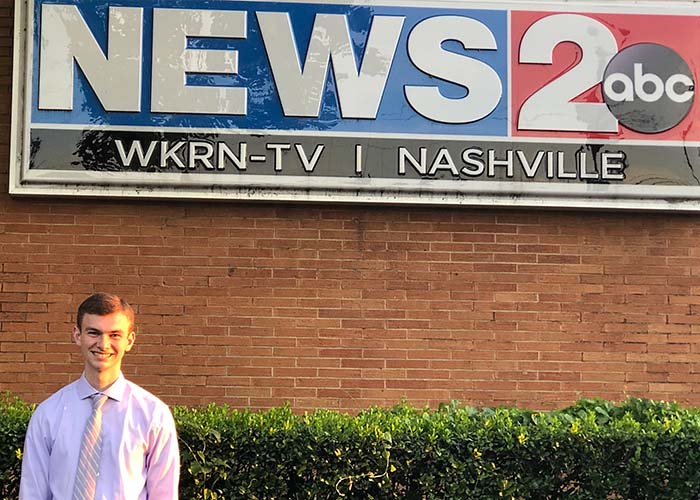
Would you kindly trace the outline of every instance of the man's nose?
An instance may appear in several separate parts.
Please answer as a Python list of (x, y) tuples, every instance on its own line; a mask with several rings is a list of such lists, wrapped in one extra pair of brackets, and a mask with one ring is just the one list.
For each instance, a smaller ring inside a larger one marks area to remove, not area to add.
[(102, 350), (108, 343), (108, 339), (107, 335), (99, 335), (97, 339), (97, 344)]

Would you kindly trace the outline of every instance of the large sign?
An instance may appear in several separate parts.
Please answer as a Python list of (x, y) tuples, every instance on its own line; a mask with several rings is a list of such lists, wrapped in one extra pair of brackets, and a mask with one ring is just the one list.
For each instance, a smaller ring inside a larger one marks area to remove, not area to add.
[(277, 200), (700, 210), (700, 114), (696, 88), (700, 66), (700, 7), (688, 2), (545, 3), (540, 9), (530, 3), (366, 0), (354, 2), (194, 0), (17, 0), (11, 179), (11, 193)]

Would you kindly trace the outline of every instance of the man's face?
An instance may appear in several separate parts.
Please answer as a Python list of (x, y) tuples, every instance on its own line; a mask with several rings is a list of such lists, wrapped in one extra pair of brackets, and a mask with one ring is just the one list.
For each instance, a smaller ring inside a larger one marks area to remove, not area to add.
[(121, 362), (125, 353), (131, 350), (135, 339), (135, 333), (131, 330), (131, 325), (126, 315), (122, 311), (103, 316), (90, 314), (83, 315), (81, 330), (75, 325), (73, 331), (73, 338), (76, 344), (80, 346), (82, 354), (85, 360), (85, 369), (88, 374), (113, 376), (115, 380), (121, 368)]

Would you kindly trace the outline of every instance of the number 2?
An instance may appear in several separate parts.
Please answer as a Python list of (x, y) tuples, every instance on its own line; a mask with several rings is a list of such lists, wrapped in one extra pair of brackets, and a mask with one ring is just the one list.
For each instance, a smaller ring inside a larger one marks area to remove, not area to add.
[(617, 42), (608, 28), (598, 21), (587, 16), (572, 14), (556, 14), (538, 20), (526, 31), (521, 41), (519, 63), (552, 64), (552, 58), (555, 47), (561, 42), (573, 42), (582, 49), (582, 58), (577, 65), (540, 89), (527, 99), (521, 108), (518, 121), (518, 129), (523, 130), (573, 131), (578, 132), (618, 132), (618, 122), (604, 103), (579, 103), (570, 101), (584, 92), (602, 81), (604, 71), (610, 60), (618, 51)]

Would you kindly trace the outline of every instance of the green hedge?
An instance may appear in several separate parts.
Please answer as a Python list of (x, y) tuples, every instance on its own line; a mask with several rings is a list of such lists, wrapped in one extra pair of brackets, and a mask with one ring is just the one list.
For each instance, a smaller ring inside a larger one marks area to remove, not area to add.
[[(618, 404), (597, 400), (582, 400), (564, 411), (538, 412), (508, 408), (473, 408), (450, 404), (436, 410), (416, 409), (403, 404), (387, 409), (371, 408), (353, 417), (325, 410), (298, 416), (286, 407), (263, 412), (237, 411), (214, 405), (203, 408), (173, 408), (179, 431), (182, 458), (181, 495), (183, 499), (478, 499), (650, 499), (697, 499), (700, 491), (700, 410), (679, 408), (677, 404), (635, 399)], [(32, 407), (6, 396), (0, 409), (0, 478), (3, 498), (16, 498), (23, 435)]]
[(19, 483), (21, 464), (21, 451), (27, 426), (33, 407), (8, 394), (0, 394), (0, 498), (6, 500), (18, 498)]

